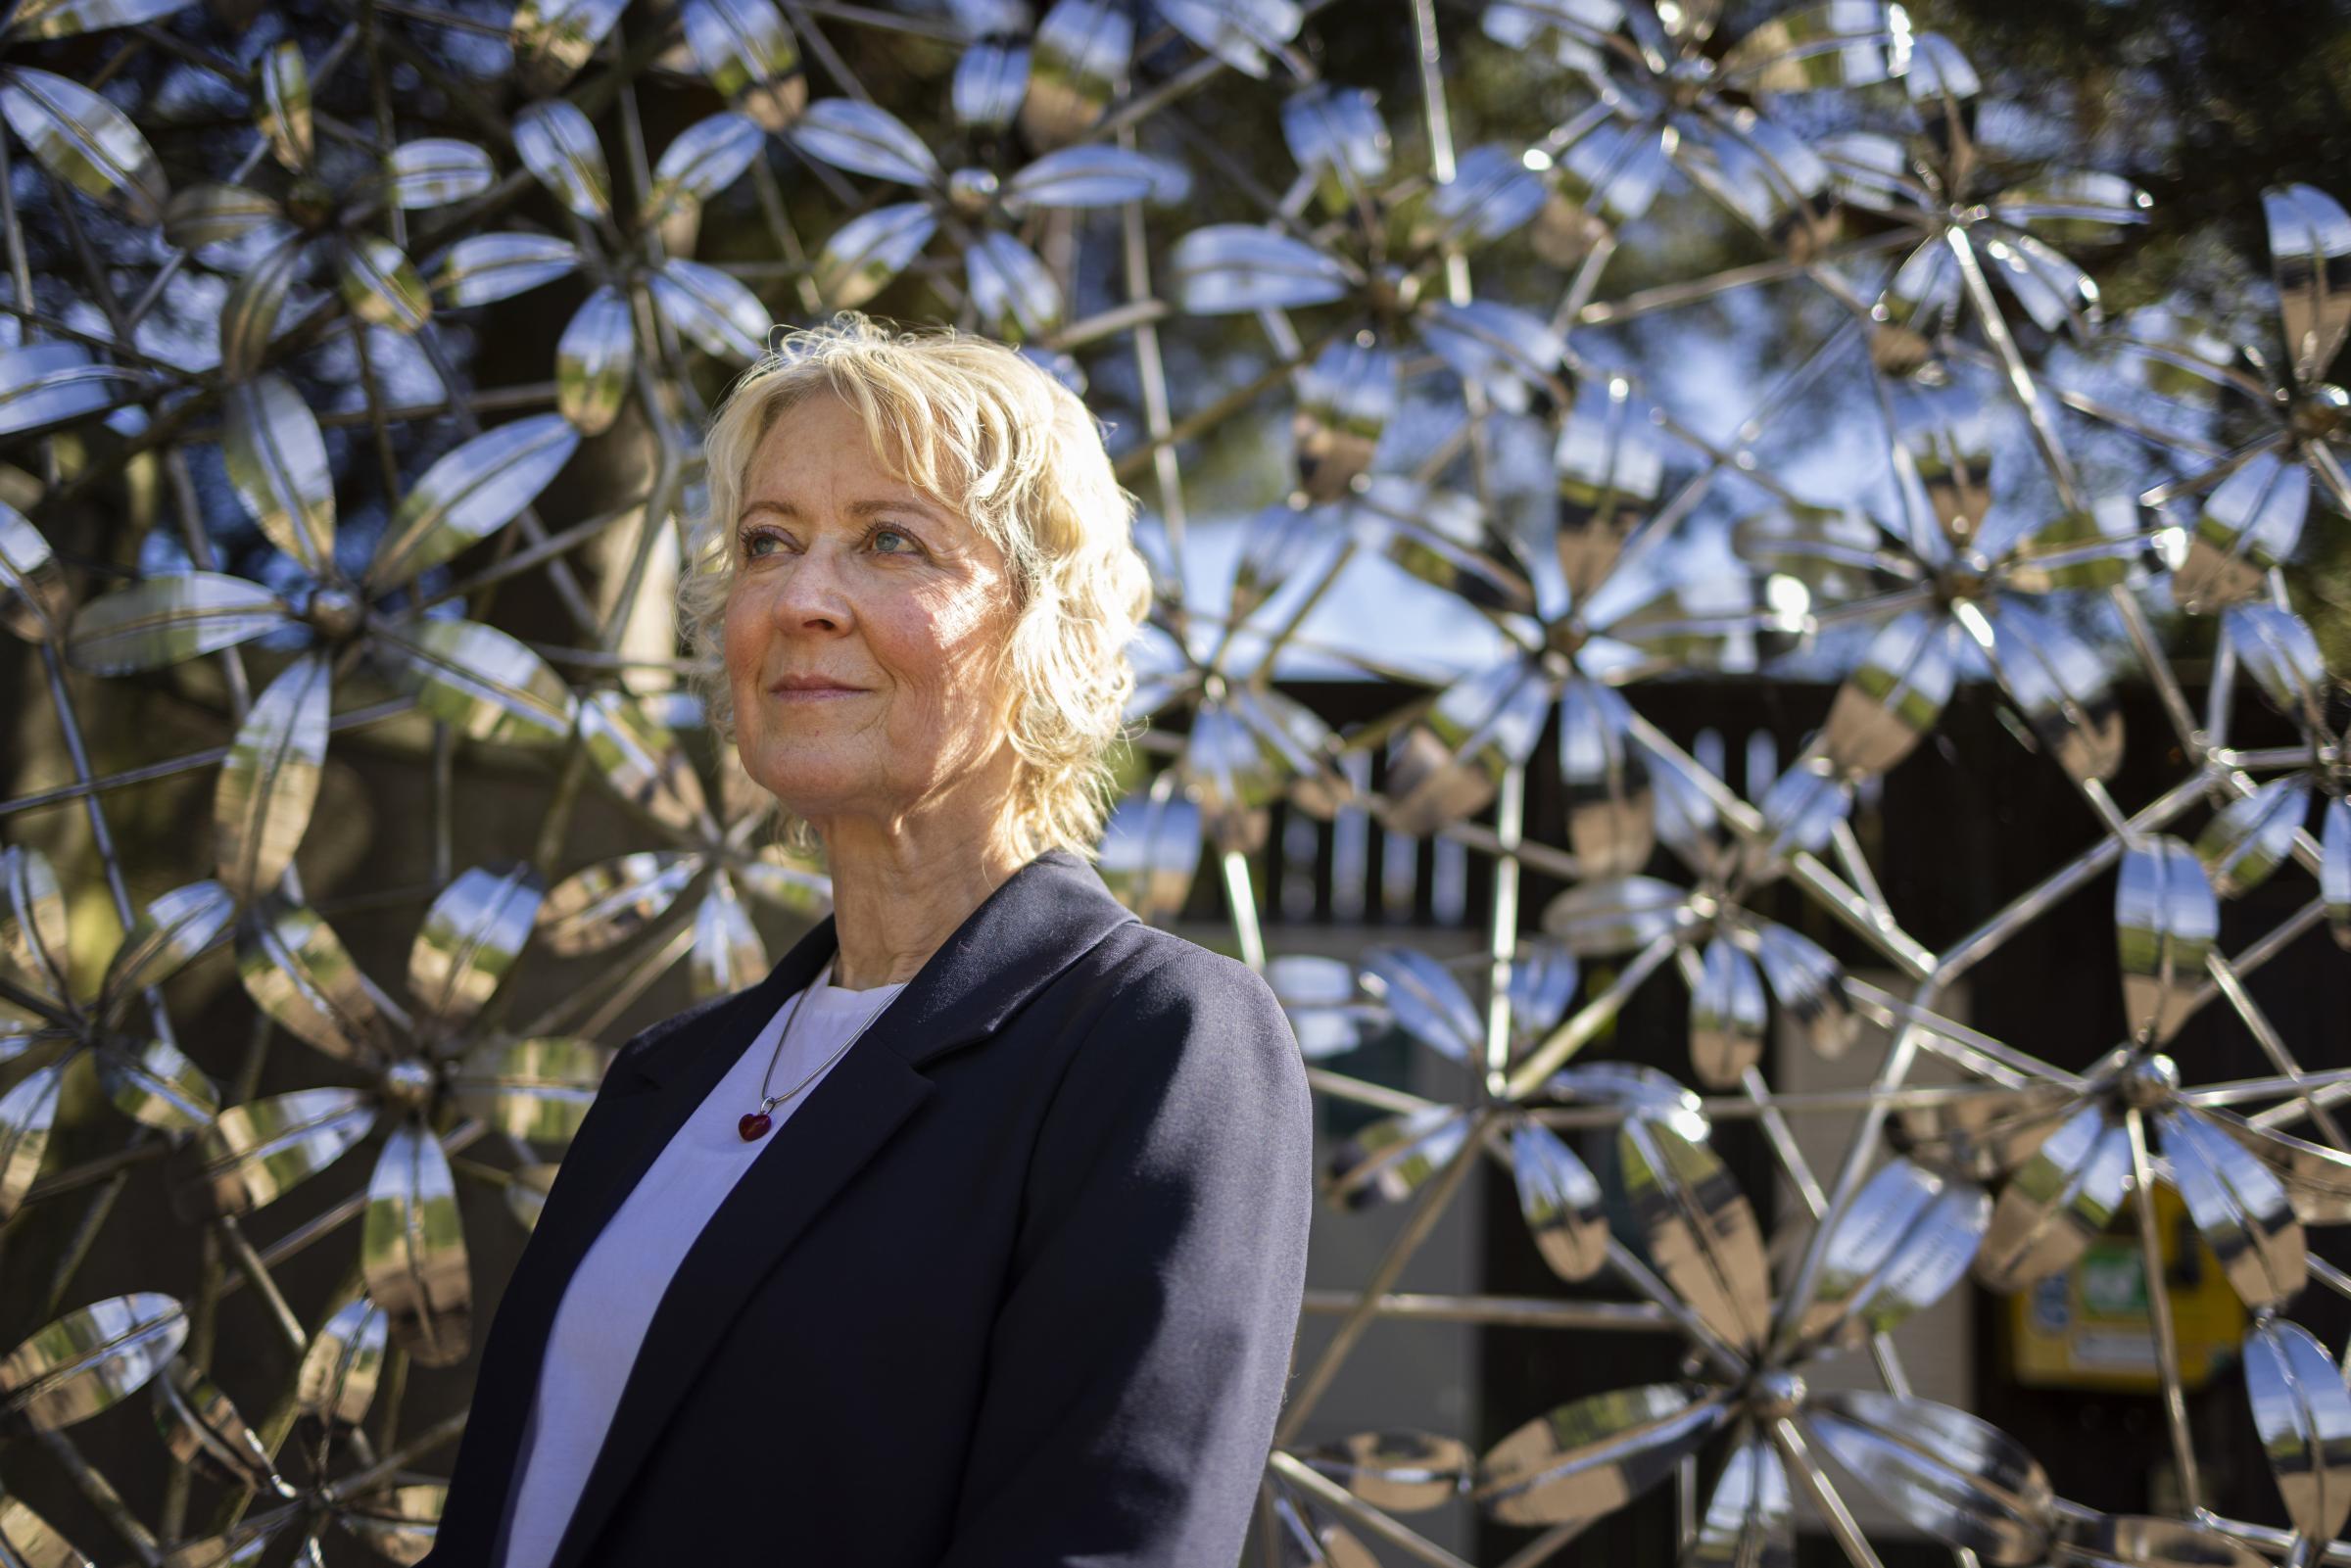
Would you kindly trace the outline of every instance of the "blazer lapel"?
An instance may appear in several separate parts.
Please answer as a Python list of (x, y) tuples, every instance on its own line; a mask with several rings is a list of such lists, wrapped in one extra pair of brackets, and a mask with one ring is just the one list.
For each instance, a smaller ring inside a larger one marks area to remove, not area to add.
[[(922, 1068), (994, 1033), (1039, 989), (1133, 914), (1115, 900), (1089, 862), (1059, 848), (1028, 861), (973, 912), (767, 1142), (687, 1253), (656, 1309), (552, 1568), (576, 1568), (744, 1300), (817, 1215), (887, 1144), (935, 1089)], [(812, 979), (837, 947), (835, 919), (829, 915), (801, 938), (762, 982), (638, 1054), (630, 1073), (604, 1090), (646, 1099), (641, 1127), (612, 1170), (576, 1204), (543, 1277), (554, 1281), (535, 1342), (543, 1346), (557, 1302), (581, 1257), (658, 1154), (789, 996)]]

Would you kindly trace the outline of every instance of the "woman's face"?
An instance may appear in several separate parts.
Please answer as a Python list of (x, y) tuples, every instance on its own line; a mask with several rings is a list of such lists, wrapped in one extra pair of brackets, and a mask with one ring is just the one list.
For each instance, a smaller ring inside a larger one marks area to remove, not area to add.
[[(783, 411), (757, 449), (744, 477), (723, 630), (724, 656), (734, 699), (738, 750), (747, 773), (792, 811), (828, 830), (846, 815), (870, 816), (892, 828), (917, 813), (991, 817), (1010, 784), (1009, 696), (992, 679), (990, 665), (1014, 623), (1013, 587), (1000, 550), (967, 519), (889, 475), (878, 460), (857, 413), (837, 394), (819, 390)], [(848, 689), (793, 690), (810, 680)]]

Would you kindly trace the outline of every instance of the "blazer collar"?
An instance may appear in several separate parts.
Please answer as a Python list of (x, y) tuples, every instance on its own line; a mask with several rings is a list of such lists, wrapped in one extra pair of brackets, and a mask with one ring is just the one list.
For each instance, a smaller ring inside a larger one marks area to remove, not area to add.
[[(1109, 890), (1092, 865), (1073, 851), (1054, 847), (1030, 860), (989, 893), (870, 1025), (863, 1040), (881, 1045), (916, 1068), (997, 1031), (1036, 991), (1120, 924), (1137, 919)], [(680, 1040), (657, 1043), (637, 1055), (634, 1071), (646, 1086), (672, 1082), (712, 1041), (741, 1033), (723, 1023), (737, 1018), (755, 1029), (815, 977), (838, 948), (837, 918), (830, 913), (804, 934), (761, 981), (713, 1011), (707, 1026), (682, 1028)]]
[[(1089, 862), (1059, 848), (1033, 858), (991, 892), (884, 1010), (744, 1173), (683, 1259), (655, 1312), (552, 1568), (577, 1568), (678, 1404), (751, 1292), (857, 1171), (883, 1151), (936, 1088), (922, 1068), (999, 1029), (1033, 995), (1133, 914), (1116, 900)], [(468, 1438), (463, 1461), (474, 1468), (461, 1509), (444, 1522), (444, 1541), (487, 1554), (510, 1487), (525, 1417), (556, 1308), (583, 1256), (660, 1151), (790, 995), (813, 979), (838, 943), (830, 915), (803, 936), (757, 986), (682, 1018), (637, 1052), (600, 1092), (619, 1096), (612, 1141), (594, 1169), (563, 1168), (551, 1203), (498, 1311), (501, 1356), (486, 1358), (472, 1410), (482, 1432)]]

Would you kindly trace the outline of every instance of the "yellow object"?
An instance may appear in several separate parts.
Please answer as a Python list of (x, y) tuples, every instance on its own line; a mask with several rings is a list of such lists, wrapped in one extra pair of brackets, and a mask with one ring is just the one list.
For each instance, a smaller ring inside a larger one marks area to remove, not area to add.
[[(2160, 1387), (2134, 1208), (2135, 1197), (2070, 1268), (2015, 1294), (2008, 1302), (2009, 1348), (2013, 1376), (2027, 1386), (2153, 1392)], [(2184, 1388), (2198, 1389), (2235, 1356), (2248, 1319), (2213, 1254), (2198, 1236), (2179, 1195), (2166, 1185), (2154, 1192), (2163, 1268)]]

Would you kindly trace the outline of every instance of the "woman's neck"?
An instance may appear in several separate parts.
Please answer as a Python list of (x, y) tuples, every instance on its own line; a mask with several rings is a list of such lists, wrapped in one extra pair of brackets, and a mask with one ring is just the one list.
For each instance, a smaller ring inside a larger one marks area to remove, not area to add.
[(825, 836), (838, 944), (831, 984), (844, 989), (863, 990), (909, 980), (981, 903), (1027, 861), (1000, 824), (990, 831), (921, 841), (904, 832), (889, 834), (838, 831)]

